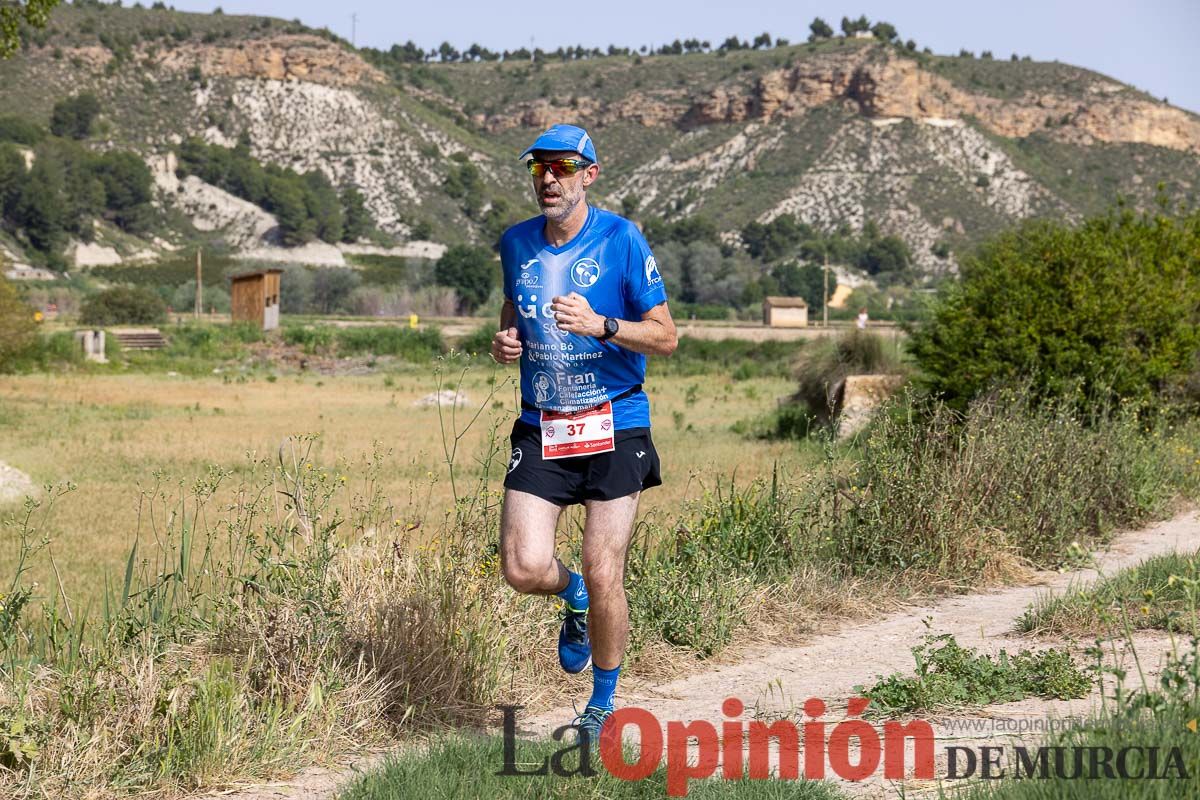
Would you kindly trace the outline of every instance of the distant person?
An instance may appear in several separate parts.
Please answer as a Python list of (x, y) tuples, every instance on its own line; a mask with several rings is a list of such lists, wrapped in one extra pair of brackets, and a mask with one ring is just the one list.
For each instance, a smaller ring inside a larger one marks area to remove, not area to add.
[(868, 312), (866, 307), (860, 307), (856, 320), (856, 327), (860, 330), (864, 330), (867, 328), (869, 319)]
[[(659, 461), (650, 436), (650, 402), (642, 388), (647, 354), (668, 356), (676, 349), (677, 335), (656, 261), (638, 228), (626, 218), (588, 205), (585, 194), (600, 172), (593, 142), (583, 128), (555, 124), (523, 152), (541, 215), (510, 227), (501, 238), (504, 302), (490, 354), (500, 364), (519, 362), (523, 411), (513, 427), (501, 522), (501, 557), (504, 579), (518, 592), (559, 596), (566, 604), (557, 646), (561, 667), (570, 674), (592, 667), (593, 689), (583, 713), (574, 720), (582, 737), (594, 744), (614, 705), (615, 690), (630, 630), (623, 572), (641, 491), (661, 484)], [(564, 506), (584, 504), (582, 575), (568, 569), (555, 555), (555, 530)]]

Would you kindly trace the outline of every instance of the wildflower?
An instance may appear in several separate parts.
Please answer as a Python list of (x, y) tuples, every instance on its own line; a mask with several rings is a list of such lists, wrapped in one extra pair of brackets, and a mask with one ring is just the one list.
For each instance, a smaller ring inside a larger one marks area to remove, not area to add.
[(1152, 589), (1148, 589), (1143, 592), (1144, 598), (1148, 601), (1153, 599), (1154, 593)]
[(1174, 586), (1179, 579), (1176, 575), (1173, 574), (1169, 576), (1167, 584), (1169, 586)]
[(1143, 615), (1148, 615), (1150, 610), (1149, 606), (1143, 605), (1140, 610)]

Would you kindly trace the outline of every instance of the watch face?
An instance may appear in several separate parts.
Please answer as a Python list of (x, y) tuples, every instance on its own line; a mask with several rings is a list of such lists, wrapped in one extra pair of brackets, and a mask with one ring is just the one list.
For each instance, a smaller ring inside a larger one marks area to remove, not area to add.
[(606, 318), (604, 324), (606, 334), (610, 336), (616, 334), (618, 330), (618, 323), (616, 319), (612, 318)]

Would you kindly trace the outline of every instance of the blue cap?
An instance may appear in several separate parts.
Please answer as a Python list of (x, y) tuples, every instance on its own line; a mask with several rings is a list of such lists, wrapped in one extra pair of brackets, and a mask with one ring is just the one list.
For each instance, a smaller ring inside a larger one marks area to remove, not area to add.
[(580, 153), (584, 159), (594, 163), (597, 161), (594, 145), (588, 133), (582, 128), (573, 125), (559, 124), (551, 127), (542, 133), (532, 145), (523, 152), (519, 158), (524, 159), (535, 151), (572, 151)]

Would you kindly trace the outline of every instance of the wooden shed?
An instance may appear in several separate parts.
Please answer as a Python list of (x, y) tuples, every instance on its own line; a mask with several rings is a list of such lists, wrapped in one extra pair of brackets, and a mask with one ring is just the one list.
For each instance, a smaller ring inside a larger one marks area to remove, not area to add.
[(808, 326), (808, 306), (805, 300), (800, 297), (766, 296), (763, 302), (763, 324), (768, 327), (785, 328)]
[(250, 322), (261, 327), (263, 331), (278, 328), (279, 322), (281, 270), (276, 268), (232, 276), (231, 301), (232, 321), (237, 322)]

